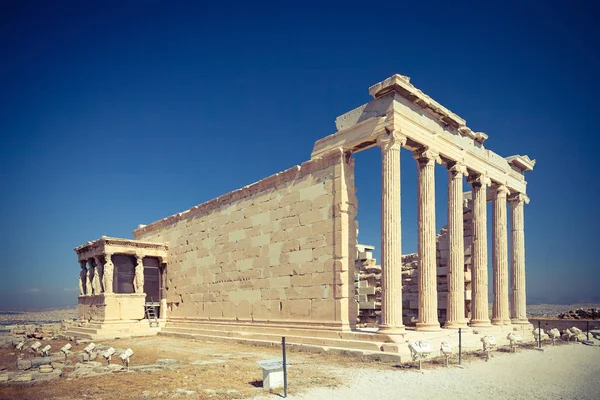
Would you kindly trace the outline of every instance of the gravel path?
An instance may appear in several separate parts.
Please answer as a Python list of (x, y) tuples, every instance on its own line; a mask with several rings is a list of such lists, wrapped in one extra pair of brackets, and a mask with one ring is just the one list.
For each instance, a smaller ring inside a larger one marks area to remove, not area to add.
[(381, 371), (373, 369), (346, 369), (338, 371), (350, 382), (349, 386), (332, 389), (313, 389), (298, 396), (289, 396), (288, 399), (399, 399), (403, 398), (414, 399), (522, 399), (549, 398), (554, 400), (565, 399), (600, 399), (600, 342), (596, 341), (596, 346), (592, 347), (581, 344), (576, 344), (552, 347), (546, 347), (544, 352), (532, 350), (522, 350), (515, 354), (503, 353), (494, 353), (494, 357), (488, 362), (476, 360), (466, 364), (465, 369), (454, 368), (446, 369), (440, 368), (420, 371)]

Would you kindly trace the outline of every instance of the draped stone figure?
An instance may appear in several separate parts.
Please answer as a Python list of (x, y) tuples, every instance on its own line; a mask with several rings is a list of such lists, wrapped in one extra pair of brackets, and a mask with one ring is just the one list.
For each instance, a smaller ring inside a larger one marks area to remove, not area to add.
[(86, 263), (82, 261), (83, 262), (80, 262), (81, 269), (79, 277), (79, 287), (80, 295), (86, 295), (86, 276), (87, 272), (86, 267)]
[(143, 293), (144, 287), (144, 273), (143, 260), (143, 256), (136, 256), (137, 260), (137, 263), (135, 268), (134, 287), (135, 293)]
[(105, 263), (103, 268), (102, 281), (103, 287), (105, 293), (113, 293), (113, 281), (114, 265), (112, 262), (112, 254), (108, 253), (105, 256)]
[(98, 267), (95, 260), (94, 262), (93, 260), (93, 266), (91, 269), (93, 273), (92, 278), (92, 293), (95, 295), (99, 295), (101, 292), (101, 286)]
[(97, 257), (94, 257), (96, 267), (95, 270), (95, 275), (94, 279), (96, 280), (96, 276), (97, 278), (97, 290), (96, 295), (105, 291), (103, 283), (103, 269), (104, 271), (103, 265), (101, 261), (101, 257), (95, 256)]
[(89, 295), (93, 294), (92, 289), (92, 268), (88, 268), (90, 269), (87, 269), (86, 278), (86, 293)]

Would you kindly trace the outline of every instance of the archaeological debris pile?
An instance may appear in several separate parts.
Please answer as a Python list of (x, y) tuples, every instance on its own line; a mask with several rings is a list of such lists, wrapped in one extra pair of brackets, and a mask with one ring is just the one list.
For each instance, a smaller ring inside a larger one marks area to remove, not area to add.
[(578, 308), (573, 310), (572, 310), (559, 314), (557, 318), (564, 319), (600, 319), (600, 308), (588, 308), (586, 309)]

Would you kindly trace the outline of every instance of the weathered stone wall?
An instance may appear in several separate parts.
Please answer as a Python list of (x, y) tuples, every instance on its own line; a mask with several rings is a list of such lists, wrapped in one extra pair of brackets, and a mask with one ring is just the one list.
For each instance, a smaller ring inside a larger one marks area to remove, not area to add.
[(145, 294), (125, 294), (104, 293), (97, 295), (78, 296), (78, 319), (82, 320), (105, 321), (132, 320), (139, 320), (144, 319), (144, 312)]
[(353, 180), (354, 160), (339, 150), (318, 159), (312, 160), (188, 210), (134, 231), (134, 239), (165, 243), (170, 247), (166, 289), (168, 318), (196, 318), (201, 320), (273, 322), (327, 325), (347, 327), (356, 323), (356, 308), (354, 302), (354, 261), (356, 238), (355, 218), (357, 205)]

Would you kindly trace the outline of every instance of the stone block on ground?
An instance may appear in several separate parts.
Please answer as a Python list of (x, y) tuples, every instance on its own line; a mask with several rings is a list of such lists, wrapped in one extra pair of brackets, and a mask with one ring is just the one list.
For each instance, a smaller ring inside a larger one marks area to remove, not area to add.
[(39, 372), (42, 373), (49, 373), (54, 371), (54, 368), (50, 365), (43, 365), (39, 367)]
[(16, 382), (28, 382), (33, 380), (33, 375), (31, 374), (21, 374), (13, 377), (13, 381)]
[(22, 370), (27, 370), (31, 368), (32, 366), (31, 360), (27, 359), (20, 359), (18, 360), (17, 361), (17, 369)]

